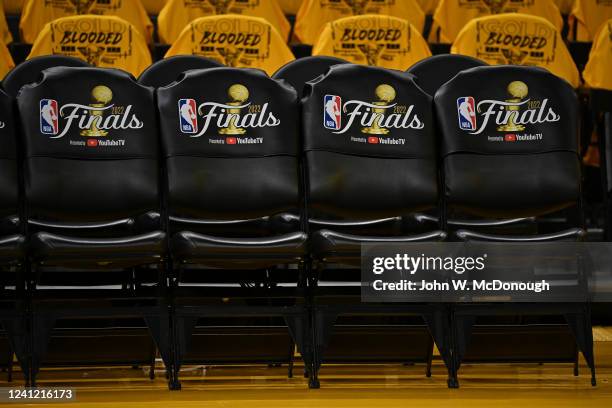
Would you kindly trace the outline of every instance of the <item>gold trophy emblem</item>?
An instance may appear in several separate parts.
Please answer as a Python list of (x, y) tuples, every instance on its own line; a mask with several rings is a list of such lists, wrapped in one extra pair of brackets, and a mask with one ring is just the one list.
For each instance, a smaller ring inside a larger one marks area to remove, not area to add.
[[(505, 100), (505, 102), (516, 104), (522, 102), (520, 101), (528, 95), (528, 87), (523, 81), (513, 81), (507, 86), (507, 91), (511, 98)], [(505, 106), (505, 110), (516, 113), (509, 115), (507, 123), (498, 127), (496, 131), (507, 132), (524, 131), (525, 126), (515, 123), (514, 120), (520, 109), (520, 106), (515, 105)]]
[(249, 91), (244, 85), (238, 84), (233, 84), (228, 90), (228, 95), (232, 101), (226, 104), (230, 106), (236, 106), (236, 108), (227, 109), (227, 113), (231, 115), (229, 122), (227, 127), (219, 130), (219, 134), (230, 135), (238, 135), (245, 134), (246, 130), (237, 126), (236, 123), (238, 119), (242, 108), (238, 107), (244, 104), (249, 98)]
[(113, 97), (113, 94), (110, 88), (102, 85), (98, 85), (92, 89), (91, 95), (93, 102), (89, 106), (93, 108), (89, 114), (93, 117), (99, 117), (99, 119), (93, 118), (91, 127), (80, 132), (80, 136), (93, 137), (98, 137), (107, 136), (108, 132), (97, 128), (97, 123), (102, 117), (103, 113), (100, 109), (106, 107)]
[(380, 122), (384, 115), (386, 109), (382, 107), (390, 104), (396, 97), (396, 92), (394, 88), (387, 84), (380, 84), (375, 90), (375, 94), (378, 100), (371, 103), (382, 108), (372, 108), (372, 112), (376, 115), (371, 126), (366, 128), (361, 128), (362, 133), (379, 135), (384, 134), (388, 134), (390, 130), (380, 127)]

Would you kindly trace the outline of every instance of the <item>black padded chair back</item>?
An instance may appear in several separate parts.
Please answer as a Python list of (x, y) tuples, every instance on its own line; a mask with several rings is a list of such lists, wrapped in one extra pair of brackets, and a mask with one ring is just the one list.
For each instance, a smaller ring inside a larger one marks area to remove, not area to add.
[(193, 55), (178, 55), (163, 59), (154, 63), (142, 72), (138, 78), (138, 82), (143, 85), (157, 88), (169, 85), (176, 80), (182, 73), (190, 70), (223, 67), (222, 63), (199, 56)]
[[(431, 98), (418, 87), (410, 74), (380, 68), (346, 64), (331, 67), (327, 74), (306, 84), (303, 102), (303, 126), (308, 183), (308, 199), (311, 217), (334, 217), (345, 219), (369, 219), (404, 215), (434, 207), (437, 201), (437, 179), (435, 142)], [(359, 85), (355, 85), (355, 78), (359, 78)]]
[(7, 94), (0, 90), (0, 234), (15, 233), (18, 226), (19, 202), (19, 181), (17, 169), (17, 152), (14, 121), (13, 100)]
[(438, 89), (461, 71), (472, 68), (482, 66), (487, 66), (487, 63), (478, 59), (467, 56), (455, 54), (441, 54), (429, 57), (418, 62), (412, 66), (406, 71), (416, 76), (415, 81), (424, 91), (433, 96)]
[(170, 217), (184, 217), (195, 220), (242, 220), (268, 216), (299, 208), (298, 169), (297, 159), (299, 139), (299, 109), (296, 91), (281, 81), (272, 80), (262, 71), (250, 69), (217, 68), (186, 72), (175, 84), (157, 89), (157, 95), (163, 146), (168, 176), (168, 209)]
[(435, 107), (442, 135), (441, 150), (443, 161), (446, 198), (450, 207), (464, 210), (479, 216), (492, 217), (537, 216), (572, 206), (580, 201), (580, 162), (578, 150), (578, 102), (575, 92), (567, 82), (540, 68), (507, 66), (474, 68), (464, 71), (442, 86), (435, 96)]
[(305, 83), (316, 78), (321, 75), (325, 74), (330, 67), (339, 64), (348, 64), (348, 62), (339, 58), (327, 56), (310, 56), (297, 59), (286, 64), (277, 71), (272, 77), (275, 79), (282, 79), (286, 81), (301, 94), (304, 88)]
[(49, 55), (32, 58), (19, 64), (7, 74), (2, 83), (4, 90), (15, 99), (22, 86), (39, 81), (40, 77), (42, 71), (49, 68), (65, 66), (66, 67), (89, 67), (90, 65), (86, 62), (77, 58), (59, 55)]
[(158, 174), (158, 136), (155, 106), (153, 100), (153, 89), (139, 85), (132, 76), (122, 71), (112, 69), (59, 67), (45, 70), (40, 81), (23, 87), (17, 99), (25, 147), (26, 192), (29, 220), (63, 223), (99, 223), (134, 217), (153, 211), (159, 211)]

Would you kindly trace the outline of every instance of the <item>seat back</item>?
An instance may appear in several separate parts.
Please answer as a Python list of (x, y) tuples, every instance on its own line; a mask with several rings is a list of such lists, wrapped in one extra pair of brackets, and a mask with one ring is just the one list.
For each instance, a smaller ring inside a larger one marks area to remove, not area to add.
[(91, 65), (99, 67), (120, 68), (137, 76), (152, 63), (147, 43), (144, 38), (131, 24), (115, 16), (105, 16), (85, 15), (60, 18), (47, 24), (36, 39), (28, 58), (44, 55), (62, 55), (75, 57), (85, 60)]
[(48, 68), (61, 66), (72, 67), (88, 67), (89, 65), (84, 61), (77, 58), (60, 55), (47, 55), (45, 56), (35, 57), (21, 63), (7, 74), (2, 83), (3, 88), (11, 97), (15, 98), (22, 86), (39, 80), (42, 71)]
[(424, 91), (433, 96), (438, 89), (462, 70), (487, 65), (485, 62), (469, 56), (448, 54), (440, 54), (425, 59), (418, 62), (409, 68), (407, 72), (414, 75), (417, 83)]
[(422, 37), (419, 30), (412, 26), (409, 21), (390, 16), (372, 15), (362, 15), (339, 19), (327, 24), (313, 47), (312, 54), (334, 56), (355, 63), (394, 69), (404, 70), (416, 62), (431, 55), (428, 45)]
[(594, 40), (601, 27), (608, 19), (612, 18), (612, 3), (607, 1), (575, 0), (573, 8), (568, 20), (569, 29), (568, 34), (568, 39), (575, 41), (589, 42)]
[(0, 78), (4, 78), (7, 73), (14, 67), (14, 63), (11, 55), (8, 49), (3, 41), (0, 41)]
[(278, 32), (283, 40), (287, 42), (291, 26), (283, 12), (277, 0), (269, 0), (265, 1), (255, 0), (229, 1), (216, 1), (168, 0), (158, 16), (158, 32), (161, 42), (171, 44), (178, 39), (184, 27), (198, 18), (217, 15), (232, 14), (242, 15), (262, 18), (269, 22)]
[(213, 68), (224, 66), (219, 62), (195, 55), (176, 55), (178, 56), (169, 57), (162, 60), (158, 61), (150, 66), (142, 73), (138, 79), (139, 83), (145, 86), (150, 86), (156, 88), (168, 85), (175, 81), (182, 73), (189, 70)]
[(610, 75), (610, 68), (612, 65), (612, 19), (609, 19), (606, 23), (601, 26), (599, 33), (596, 37), (590, 52), (589, 59), (583, 72), (583, 77), (587, 86), (594, 88), (612, 90), (612, 75)]
[(5, 14), (4, 9), (3, 7), (0, 7), (0, 40), (6, 44), (9, 44), (14, 41), (10, 30), (8, 26)]
[(453, 43), (465, 25), (473, 19), (485, 16), (502, 14), (503, 13), (518, 13), (538, 16), (547, 19), (560, 32), (563, 27), (563, 19), (560, 12), (553, 0), (539, 0), (535, 1), (529, 0), (508, 1), (502, 0), (466, 1), (463, 0), (441, 0), (433, 16), (433, 21), (429, 37), (429, 42), (449, 43)]
[[(438, 197), (435, 142), (431, 98), (417, 86), (411, 74), (371, 67), (345, 64), (331, 67), (327, 74), (306, 84), (302, 112), (307, 178), (307, 196), (309, 216), (325, 219), (371, 219), (407, 215), (414, 211), (425, 210), (436, 206)], [(355, 78), (359, 78), (359, 86), (355, 86)]]
[(297, 59), (288, 63), (279, 69), (273, 76), (274, 79), (281, 79), (287, 81), (300, 95), (304, 87), (305, 83), (325, 73), (333, 65), (343, 64), (348, 62), (338, 58), (325, 56), (311, 56)]
[[(163, 146), (168, 176), (168, 210), (170, 217), (195, 220), (193, 228), (198, 220), (243, 220), (263, 217), (299, 209), (298, 163), (297, 159), (299, 139), (299, 109), (296, 91), (284, 83), (269, 78), (262, 71), (226, 68), (188, 71), (175, 83), (157, 90), (157, 95)], [(206, 87), (199, 86), (202, 82), (210, 85)]]
[(397, 1), (393, 0), (371, 1), (305, 0), (300, 8), (296, 17), (295, 34), (300, 41), (305, 44), (315, 44), (323, 28), (329, 23), (342, 18), (367, 14), (391, 16), (406, 20), (415, 27), (418, 32), (422, 33), (425, 19), (425, 15), (416, 0), (407, 0)]
[(580, 197), (580, 161), (578, 147), (578, 105), (577, 96), (569, 84), (540, 68), (527, 67), (498, 66), (473, 68), (460, 73), (440, 88), (435, 97), (435, 107), (442, 137), (441, 148), (447, 206), (482, 217), (505, 218), (542, 215), (576, 205)]
[(30, 221), (52, 224), (74, 224), (101, 223), (136, 217), (151, 212), (159, 212), (160, 204), (158, 188), (158, 138), (152, 89), (141, 86), (125, 72), (107, 69), (58, 67), (45, 70), (40, 81), (23, 87), (17, 99), (25, 147), (25, 160), (27, 212)]
[(14, 121), (13, 103), (13, 99), (0, 89), (0, 234), (3, 235), (16, 232), (19, 218), (19, 179), (17, 169), (17, 152)]
[(466, 55), (478, 58), (492, 65), (500, 64), (537, 66), (545, 68), (554, 74), (568, 81), (576, 88), (580, 85), (580, 78), (578, 70), (558, 30), (547, 20), (541, 17), (511, 13), (477, 18), (468, 23), (457, 37), (451, 48), (451, 53)]
[(74, 16), (92, 15), (105, 16), (117, 16), (130, 23), (149, 43), (153, 39), (153, 25), (146, 11), (139, 0), (102, 0), (76, 1), (66, 0), (54, 1), (26, 0), (21, 15), (20, 22), (21, 40), (32, 45), (36, 41), (37, 37), (47, 24), (59, 18)]
[(183, 54), (199, 55), (219, 62), (230, 67), (261, 68), (270, 75), (280, 67), (294, 59), (293, 55), (283, 39), (274, 27), (263, 18), (235, 15), (221, 15), (219, 16), (202, 17), (193, 21), (186, 26), (166, 54), (165, 57)]

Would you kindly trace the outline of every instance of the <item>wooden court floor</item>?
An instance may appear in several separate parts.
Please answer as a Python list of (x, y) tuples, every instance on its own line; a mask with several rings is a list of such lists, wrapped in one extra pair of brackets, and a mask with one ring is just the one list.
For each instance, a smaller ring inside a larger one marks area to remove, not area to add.
[[(598, 386), (591, 387), (589, 373), (583, 361), (579, 378), (572, 375), (572, 366), (567, 364), (520, 364), (464, 365), (460, 371), (461, 389), (447, 390), (445, 369), (440, 361), (435, 361), (431, 378), (425, 378), (423, 365), (406, 366), (394, 365), (341, 365), (324, 366), (321, 371), (321, 390), (308, 390), (306, 380), (301, 376), (302, 366), (296, 364), (294, 379), (287, 378), (286, 367), (246, 366), (187, 367), (182, 374), (183, 391), (171, 392), (167, 390), (161, 366), (157, 367), (155, 380), (148, 380), (147, 369), (101, 367), (81, 369), (55, 369), (43, 371), (40, 376), (40, 386), (76, 388), (77, 402), (49, 404), (55, 407), (74, 406), (91, 408), (96, 407), (224, 407), (251, 408), (336, 407), (340, 408), (415, 407), (523, 408), (534, 407), (612, 407), (612, 329), (604, 329), (595, 334)], [(20, 383), (6, 383), (6, 376), (0, 374), (0, 387), (11, 387)], [(6, 407), (21, 407), (26, 405), (6, 403)]]

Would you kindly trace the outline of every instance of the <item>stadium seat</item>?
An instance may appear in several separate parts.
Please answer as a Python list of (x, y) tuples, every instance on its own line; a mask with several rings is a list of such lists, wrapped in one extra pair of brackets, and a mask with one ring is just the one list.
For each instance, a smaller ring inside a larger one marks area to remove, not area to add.
[(326, 25), (313, 48), (312, 55), (333, 56), (354, 63), (400, 70), (405, 70), (416, 62), (431, 55), (428, 45), (417, 29), (406, 20), (389, 16), (371, 15), (361, 15), (338, 19)]
[[(546, 19), (530, 15), (509, 13), (476, 18), (469, 22), (460, 32), (451, 48), (451, 53), (466, 55), (481, 59), (492, 65), (521, 65), (538, 66), (546, 69), (569, 82), (576, 89), (580, 84), (580, 78), (578, 70), (570, 54), (563, 41), (559, 31)], [(515, 32), (516, 27), (521, 27), (521, 32)]]
[(167, 0), (141, 0), (141, 2), (148, 14), (153, 15), (158, 15), (164, 6), (166, 4)]
[[(429, 36), (429, 42), (436, 43), (453, 43), (465, 25), (472, 20), (479, 17), (508, 13), (518, 13), (539, 16), (548, 19), (560, 33), (563, 26), (563, 19), (558, 9), (552, 0), (543, 0), (531, 1), (521, 0), (512, 2), (495, 0), (473, 1), (453, 0), (440, 0), (440, 3), (433, 16), (433, 24)], [(515, 31), (508, 31), (510, 35)], [(514, 29), (509, 26), (508, 30)]]
[(4, 10), (1, 6), (0, 8), (0, 38), (5, 44), (9, 44), (13, 42), (13, 38), (9, 28), (7, 22)]
[(176, 55), (178, 56), (169, 57), (159, 61), (151, 65), (142, 73), (138, 79), (139, 83), (146, 86), (150, 86), (157, 88), (168, 85), (177, 80), (180, 75), (185, 72), (191, 70), (221, 67), (224, 66), (216, 61), (194, 55)]
[(14, 63), (11, 55), (5, 44), (0, 40), (0, 78), (4, 78), (7, 73), (14, 67)]
[(165, 58), (176, 55), (199, 55), (219, 62), (229, 67), (259, 68), (271, 75), (279, 68), (294, 59), (293, 55), (288, 47), (276, 30), (266, 21), (261, 18), (235, 15), (224, 15), (220, 16), (202, 17), (192, 22), (185, 28), (166, 54)]
[(5, 93), (0, 89), (0, 238), (0, 268), (2, 275), (0, 282), (0, 290), (3, 294), (0, 298), (0, 365), (9, 372), (9, 381), (11, 377), (13, 354), (14, 352), (20, 362), (25, 381), (29, 383), (28, 372), (29, 374), (27, 350), (28, 346), (27, 329), (25, 317), (25, 274), (24, 270), (25, 258), (25, 239), (20, 218), (21, 211), (19, 187), (20, 183), (17, 160), (17, 151), (16, 128), (14, 122), (13, 100)]
[[(23, 7), (20, 22), (21, 41), (26, 43), (33, 44), (41, 32), (45, 29), (46, 25), (59, 18), (84, 15), (115, 16), (121, 18), (129, 23), (150, 43), (153, 38), (153, 25), (139, 0), (122, 1), (118, 0), (90, 0), (47, 2), (42, 3), (38, 0), (27, 0)], [(112, 27), (116, 25), (108, 20), (106, 26), (100, 27), (99, 31), (122, 31), (124, 27)], [(76, 31), (90, 31), (88, 19), (84, 21)]]
[(332, 65), (344, 64), (348, 62), (335, 57), (319, 56), (299, 58), (287, 64), (274, 73), (273, 78), (287, 81), (301, 96), (305, 83), (316, 78), (321, 75), (325, 74)]
[(36, 82), (40, 79), (41, 72), (48, 68), (61, 66), (72, 67), (87, 67), (90, 65), (81, 59), (59, 55), (47, 55), (45, 56), (35, 57), (18, 65), (8, 73), (2, 82), (2, 87), (11, 97), (16, 98), (19, 91), (24, 85)]
[[(459, 240), (477, 242), (540, 243), (562, 241), (580, 241), (584, 236), (581, 199), (581, 171), (578, 141), (578, 101), (575, 92), (569, 84), (541, 68), (500, 66), (473, 68), (460, 73), (440, 88), (433, 99), (442, 137), (443, 176), (447, 217), (451, 218), (455, 213), (470, 214), (479, 219), (493, 219), (530, 216), (539, 217), (564, 210), (576, 212), (575, 217), (568, 217), (565, 228), (551, 233), (531, 233), (524, 235), (489, 233), (467, 228), (455, 233)], [(454, 368), (458, 369), (463, 359), (469, 352), (471, 332), (478, 316), (528, 315), (565, 317), (567, 325), (592, 372), (592, 384), (595, 385), (594, 358), (589, 306), (579, 302), (553, 303), (481, 303), (454, 304), (455, 360)], [(580, 283), (579, 271), (571, 270), (562, 279)], [(507, 114), (494, 120), (491, 116), (499, 105), (505, 105)], [(544, 355), (531, 356), (530, 362), (556, 361)], [(548, 337), (553, 350), (562, 340), (556, 334)], [(529, 348), (529, 342), (515, 344), (517, 353)], [(574, 353), (570, 350), (568, 361), (574, 361)], [(551, 282), (556, 279), (552, 273), (548, 278)], [(491, 349), (495, 348), (495, 342), (490, 342)], [(517, 275), (526, 271), (515, 271)]]
[[(92, 68), (57, 67), (45, 70), (37, 83), (24, 86), (17, 97), (25, 148), (24, 159), (26, 212), (32, 275), (32, 354), (31, 381), (33, 385), (40, 366), (49, 360), (49, 353), (54, 351), (54, 328), (63, 330), (62, 318), (82, 321), (75, 329), (100, 330), (93, 322), (97, 319), (110, 318), (118, 326), (117, 319), (139, 320), (142, 336), (135, 338), (140, 346), (125, 343), (126, 337), (116, 336), (123, 344), (112, 343), (113, 336), (91, 348), (84, 346), (79, 352), (88, 351), (97, 364), (104, 355), (116, 364), (109, 354), (122, 355), (129, 348), (145, 352), (140, 356), (133, 354), (133, 358), (148, 364), (151, 360), (149, 329), (170, 372), (171, 368), (169, 338), (169, 318), (164, 300), (166, 239), (161, 229), (157, 123), (152, 89), (140, 85), (128, 74), (119, 70)], [(74, 359), (76, 350), (64, 346), (64, 360)], [(89, 363), (83, 359), (77, 359), (78, 364)], [(98, 336), (83, 336), (95, 341)], [(98, 350), (106, 342), (108, 349)]]
[(568, 20), (569, 29), (568, 38), (573, 41), (589, 42), (594, 40), (600, 28), (608, 19), (612, 18), (612, 3), (607, 1), (579, 0), (575, 0), (573, 8)]
[(151, 62), (151, 58), (145, 38), (127, 22), (115, 16), (100, 16), (86, 15), (60, 18), (46, 25), (34, 43), (28, 59), (44, 55), (62, 55), (76, 57), (84, 60), (93, 66), (123, 69), (137, 77)]
[(601, 26), (599, 32), (595, 37), (590, 53), (588, 62), (583, 72), (583, 76), (586, 87), (612, 90), (612, 76), (610, 73), (610, 68), (612, 65), (612, 19), (610, 19)]
[[(378, 2), (348, 1), (340, 2), (325, 0), (305, 0), (297, 13), (294, 32), (298, 40), (305, 44), (312, 45), (316, 43), (321, 32), (327, 24), (341, 18), (366, 14), (374, 14), (391, 16), (405, 20), (414, 26), (420, 34), (423, 30), (425, 17), (416, 0), (388, 1)], [(370, 30), (370, 26), (360, 28)]]
[(415, 81), (420, 88), (430, 95), (435, 95), (435, 92), (445, 83), (451, 79), (461, 71), (475, 67), (489, 65), (483, 61), (468, 56), (453, 54), (443, 54), (429, 57), (416, 63), (409, 68), (407, 72), (415, 76)]
[[(365, 315), (413, 317), (417, 319), (411, 327), (421, 332), (402, 339), (403, 350), (422, 350), (423, 354), (414, 353), (409, 361), (428, 362), (427, 345), (420, 342), (425, 338), (434, 339), (445, 362), (450, 364), (449, 334), (444, 329), (445, 314), (442, 305), (429, 307), (415, 304), (400, 304), (386, 305), (361, 303), (359, 289), (340, 284), (318, 286), (318, 282), (332, 281), (338, 265), (349, 266), (350, 282), (360, 281), (361, 244), (377, 242), (415, 242), (443, 240), (446, 234), (438, 229), (415, 233), (401, 221), (413, 212), (437, 208), (438, 186), (433, 118), (431, 110), (431, 97), (418, 88), (411, 74), (360, 65), (345, 64), (332, 66), (326, 74), (307, 83), (302, 102), (302, 120), (304, 131), (304, 158), (307, 190), (306, 197), (313, 264), (311, 283), (313, 292), (315, 353), (312, 372), (316, 374), (322, 363), (336, 361), (328, 347), (333, 341), (333, 333), (343, 329), (335, 324), (341, 316), (367, 314)], [(319, 388), (318, 377), (310, 377), (310, 387)], [(369, 105), (378, 116), (366, 119), (367, 110)], [(353, 346), (345, 340), (343, 355), (347, 355)], [(372, 358), (378, 351), (374, 348), (361, 359)], [(400, 117), (393, 124), (385, 119), (393, 116)], [(354, 78), (360, 78), (360, 87), (354, 87)], [(449, 385), (453, 383), (449, 364)], [(391, 343), (384, 343), (381, 347), (392, 348)], [(379, 177), (382, 167), (385, 177)]]
[(24, 4), (26, 0), (3, 0), (4, 10), (7, 14), (20, 14), (22, 10), (23, 4)]
[(161, 42), (171, 44), (175, 42), (183, 30), (188, 24), (201, 17), (229, 14), (235, 14), (262, 18), (272, 25), (278, 32), (285, 42), (288, 40), (290, 25), (277, 1), (278, 0), (258, 1), (260, 0), (204, 2), (185, 0), (169, 0), (160, 13), (158, 19), (158, 32)]
[[(299, 137), (299, 109), (297, 92), (286, 84), (271, 79), (259, 70), (223, 68), (187, 71), (178, 82), (157, 90), (161, 132), (167, 171), (169, 228), (171, 235), (171, 249), (175, 267), (177, 325), (184, 328), (177, 341), (178, 355), (174, 367), (178, 369), (189, 351), (186, 345), (196, 325), (197, 309), (202, 300), (208, 298), (209, 308), (199, 308), (199, 316), (280, 316), (286, 319), (295, 343), (300, 347), (306, 334), (302, 332), (306, 320), (305, 309), (293, 300), (288, 303), (266, 302), (258, 310), (257, 303), (241, 303), (241, 299), (256, 295), (258, 291), (225, 286), (224, 290), (210, 288), (190, 301), (185, 293), (194, 282), (187, 277), (191, 274), (199, 284), (217, 282), (237, 284), (242, 273), (242, 281), (253, 282), (265, 270), (272, 280), (265, 296), (271, 299), (278, 298), (280, 287), (276, 288), (275, 276), (286, 279), (294, 274), (282, 266), (297, 263), (301, 278), (305, 276), (303, 263), (306, 249), (306, 235), (302, 231), (298, 161)], [(210, 308), (210, 298), (227, 298), (231, 292), (236, 295)], [(308, 361), (308, 351), (302, 349), (303, 357)], [(290, 343), (282, 351), (287, 357)], [(300, 322), (297, 326), (290, 323), (296, 319)], [(305, 288), (303, 280), (297, 290)], [(299, 283), (296, 276), (292, 283)]]

